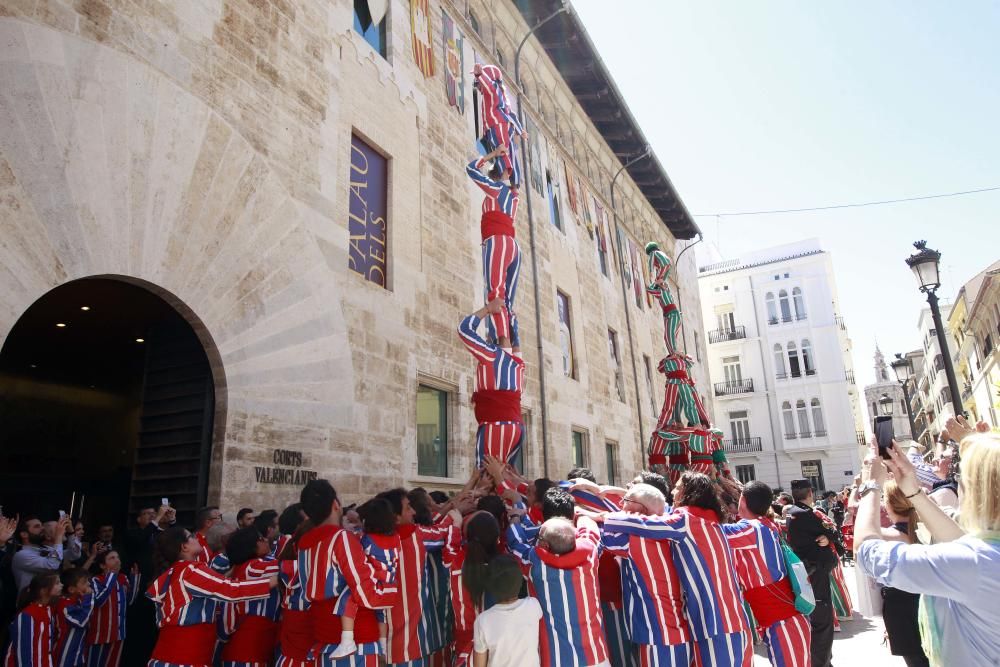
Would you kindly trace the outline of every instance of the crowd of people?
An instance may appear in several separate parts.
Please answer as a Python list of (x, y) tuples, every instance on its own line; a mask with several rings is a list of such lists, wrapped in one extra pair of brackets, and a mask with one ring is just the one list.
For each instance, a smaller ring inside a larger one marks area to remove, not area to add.
[[(762, 641), (773, 666), (829, 666), (841, 584), (840, 564), (853, 548), (860, 571), (879, 584), (892, 652), (911, 665), (994, 665), (1000, 653), (1000, 495), (1000, 438), (957, 421), (951, 427), (961, 443), (956, 507), (944, 508), (929, 496), (936, 482), (926, 478), (923, 460), (892, 447), (885, 458), (870, 456), (857, 485), (817, 504), (810, 482), (796, 479), (787, 495), (756, 481), (743, 486), (737, 505), (725, 505), (717, 479), (688, 471), (673, 484), (656, 472), (642, 471), (624, 488), (601, 486), (587, 468), (573, 469), (565, 481), (525, 480), (502, 460), (490, 457), (452, 497), (418, 488), (385, 490), (359, 505), (344, 506), (329, 481), (310, 480), (295, 503), (281, 511), (241, 508), (229, 526), (216, 506), (198, 510), (193, 532), (177, 524), (170, 506), (143, 509), (121, 541), (111, 525), (97, 527), (92, 543), (85, 526), (65, 516), (46, 521), (30, 516), (0, 519), (0, 541), (4, 546), (4, 599), (17, 599), (7, 631), (5, 667), (50, 667), (138, 665), (210, 667), (405, 666), (657, 665), (750, 666), (754, 644)], [(840, 524), (854, 525), (853, 545), (842, 544)]]

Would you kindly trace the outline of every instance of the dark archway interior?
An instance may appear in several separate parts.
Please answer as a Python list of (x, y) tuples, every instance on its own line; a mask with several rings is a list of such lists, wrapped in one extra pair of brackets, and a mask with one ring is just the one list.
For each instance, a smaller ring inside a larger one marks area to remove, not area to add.
[[(84, 522), (92, 528), (105, 521), (121, 527), (139, 504), (154, 505), (165, 495), (187, 517), (204, 497), (204, 472), (214, 404), (207, 358), (191, 327), (168, 303), (148, 290), (116, 279), (77, 280), (52, 290), (29, 307), (11, 331), (0, 352), (0, 501), (5, 515), (32, 512), (51, 519), (61, 509), (79, 516), (82, 502)], [(182, 449), (187, 459), (177, 463)]]

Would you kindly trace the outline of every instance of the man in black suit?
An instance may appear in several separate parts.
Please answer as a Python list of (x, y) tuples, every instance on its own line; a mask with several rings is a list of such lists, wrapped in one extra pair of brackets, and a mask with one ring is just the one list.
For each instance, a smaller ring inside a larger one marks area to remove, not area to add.
[(816, 606), (809, 618), (812, 630), (811, 649), (811, 663), (813, 667), (831, 667), (833, 632), (833, 610), (831, 598), (830, 574), (839, 561), (837, 555), (828, 545), (837, 537), (832, 530), (825, 527), (813, 508), (814, 494), (811, 482), (805, 478), (791, 481), (791, 487), (794, 504), (787, 518), (788, 544), (806, 566), (816, 600)]

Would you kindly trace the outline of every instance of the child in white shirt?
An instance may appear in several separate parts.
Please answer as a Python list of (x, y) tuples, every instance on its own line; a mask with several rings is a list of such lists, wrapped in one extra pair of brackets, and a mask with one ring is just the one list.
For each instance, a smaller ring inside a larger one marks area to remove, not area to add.
[(517, 561), (511, 555), (499, 554), (489, 561), (486, 588), (487, 593), (498, 602), (491, 608), (479, 614), (474, 623), (474, 667), (539, 667), (539, 634), (542, 611), (538, 601), (532, 597), (517, 599), (523, 583), (522, 571)]

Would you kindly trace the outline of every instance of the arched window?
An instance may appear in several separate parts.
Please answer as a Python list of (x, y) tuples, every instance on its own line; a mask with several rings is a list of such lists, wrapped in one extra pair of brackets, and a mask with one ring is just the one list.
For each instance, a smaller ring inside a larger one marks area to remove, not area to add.
[(790, 305), (787, 291), (782, 289), (779, 293), (779, 297), (780, 309), (782, 321), (788, 322), (792, 320)]
[(825, 423), (823, 418), (822, 409), (818, 398), (812, 398), (810, 404), (812, 413), (814, 432), (816, 436), (821, 436), (826, 435)]
[(786, 439), (792, 439), (796, 438), (796, 432), (793, 413), (790, 402), (786, 401), (782, 403), (782, 412)]
[(777, 378), (782, 379), (787, 377), (786, 365), (785, 364), (784, 352), (780, 344), (774, 344), (774, 353), (775, 373)]
[(807, 375), (815, 375), (815, 368), (812, 356), (811, 345), (809, 339), (802, 339), (802, 362), (804, 373)]
[(774, 294), (768, 291), (765, 298), (767, 311), (767, 315), (769, 324), (775, 324), (779, 322)]
[(799, 432), (802, 437), (810, 437), (810, 432), (808, 412), (807, 411), (805, 401), (801, 399), (799, 399), (796, 404), (796, 411), (798, 416)]
[(470, 24), (474, 32), (478, 35), (482, 36), (481, 27), (480, 23), (475, 13), (471, 9), (469, 12), (469, 18)]
[(789, 370), (791, 377), (801, 377), (801, 371), (799, 358), (795, 342), (791, 341), (787, 345), (787, 351), (789, 366)]
[(795, 286), (792, 291), (792, 295), (796, 318), (798, 320), (802, 320), (806, 319), (806, 313), (804, 305), (804, 301), (801, 289)]

